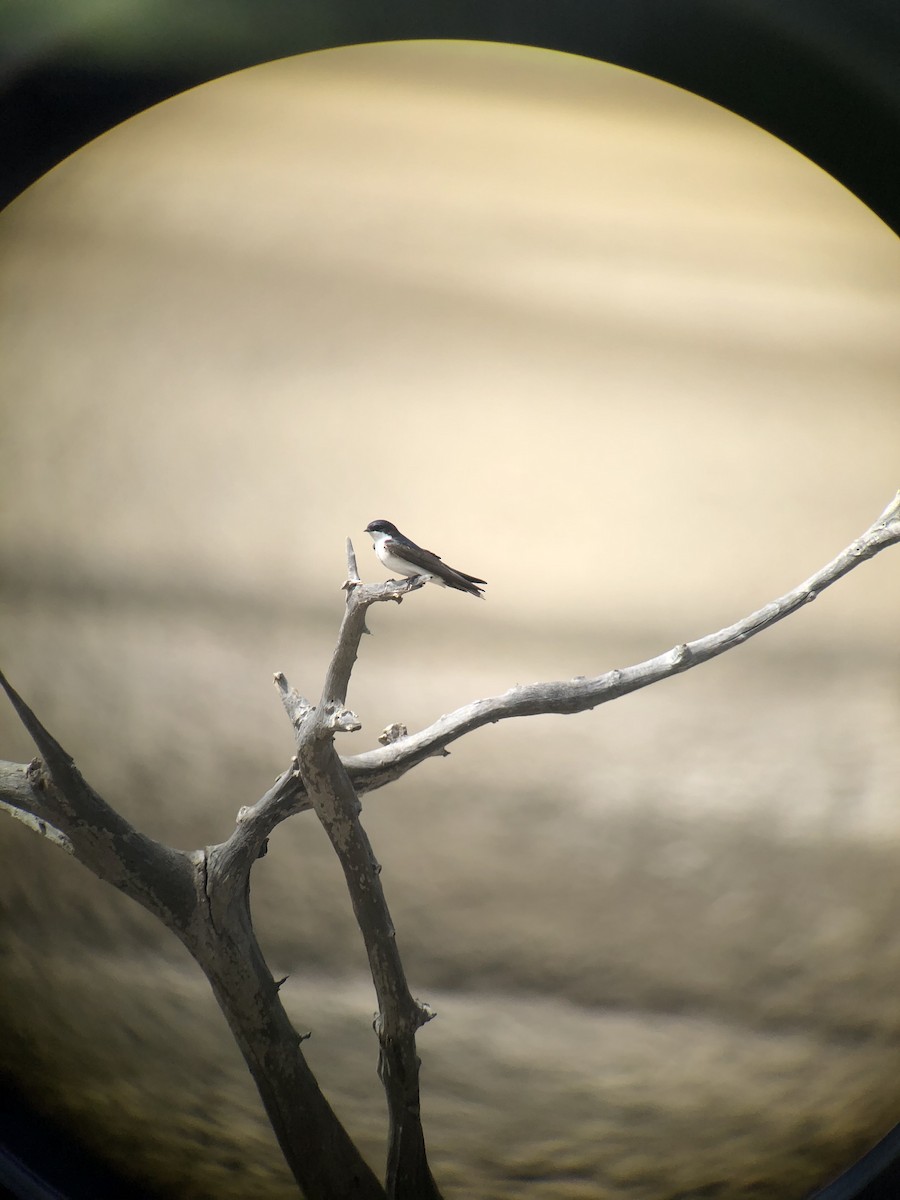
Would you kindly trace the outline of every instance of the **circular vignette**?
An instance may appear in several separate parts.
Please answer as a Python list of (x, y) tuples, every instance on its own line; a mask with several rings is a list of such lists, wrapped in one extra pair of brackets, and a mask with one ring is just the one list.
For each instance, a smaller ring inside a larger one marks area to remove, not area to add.
[[(807, 155), (849, 188), (896, 230), (900, 230), (900, 182), (893, 152), (900, 130), (900, 92), (892, 75), (900, 48), (900, 28), (877, 3), (841, 7), (830, 0), (799, 0), (740, 10), (729, 0), (711, 4), (644, 0), (640, 4), (612, 3), (592, 14), (574, 2), (516, 12), (501, 4), (472, 5), (388, 3), (371, 12), (371, 5), (335, 16), (321, 3), (303, 27), (274, 3), (268, 21), (247, 22), (247, 5), (229, 4), (231, 21), (156, 28), (143, 42), (110, 29), (62, 30), (50, 17), (34, 52), (33, 30), (13, 31), (11, 80), (0, 103), (0, 135), (10, 150), (1, 203), (6, 203), (57, 162), (100, 133), (148, 106), (212, 78), (278, 57), (357, 42), (442, 37), (527, 43), (601, 59), (674, 83), (747, 117)], [(897, 1131), (841, 1179), (816, 1195), (823, 1200), (872, 1200), (897, 1194)]]
[(289, 11), (280, 0), (228, 0), (209, 18), (170, 4), (75, 14), (64, 6), (41, 7), (0, 18), (0, 33), (4, 33), (6, 85), (0, 97), (0, 133), (6, 153), (1, 206), (83, 143), (139, 111), (202, 82), (273, 59), (341, 45), (392, 40), (443, 38), (520, 43), (573, 53), (624, 66), (680, 86), (748, 118), (811, 158), (846, 186), (896, 230), (900, 232), (900, 171), (895, 150), (900, 137), (900, 16), (893, 7), (876, 0), (847, 5), (840, 0), (760, 0), (748, 5), (728, 0), (609, 0), (601, 6), (566, 0), (554, 5), (508, 5), (497, 0), (460, 4), (454, 0), (389, 0), (337, 8), (323, 0)]

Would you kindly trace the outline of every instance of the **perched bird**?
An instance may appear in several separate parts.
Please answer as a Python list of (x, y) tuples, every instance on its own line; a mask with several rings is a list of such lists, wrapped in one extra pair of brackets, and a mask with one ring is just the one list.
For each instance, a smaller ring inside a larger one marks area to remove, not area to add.
[(423, 576), (439, 586), (453, 588), (481, 598), (485, 581), (451, 568), (442, 562), (439, 556), (419, 546), (406, 537), (390, 522), (383, 520), (374, 520), (368, 524), (365, 531), (373, 538), (375, 552), (380, 561), (392, 572), (408, 577)]

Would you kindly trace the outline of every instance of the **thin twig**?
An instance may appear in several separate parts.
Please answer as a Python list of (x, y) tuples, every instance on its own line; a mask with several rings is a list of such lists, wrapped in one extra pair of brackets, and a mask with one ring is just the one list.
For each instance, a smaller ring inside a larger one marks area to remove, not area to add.
[[(16, 821), (20, 821), (33, 832), (48, 840), (52, 845), (57, 846), (68, 854), (74, 854), (74, 847), (71, 839), (50, 823), (15, 804), (7, 804), (5, 800), (0, 800), (0, 810), (6, 812)], [(13, 763), (5, 763), (6, 770), (2, 770), (2, 774), (10, 776), (8, 769)]]
[(361, 582), (358, 570), (355, 553), (351, 539), (348, 537), (346, 541), (346, 548), (348, 567), (348, 575), (346, 580), (342, 586), (343, 589), (349, 591)]

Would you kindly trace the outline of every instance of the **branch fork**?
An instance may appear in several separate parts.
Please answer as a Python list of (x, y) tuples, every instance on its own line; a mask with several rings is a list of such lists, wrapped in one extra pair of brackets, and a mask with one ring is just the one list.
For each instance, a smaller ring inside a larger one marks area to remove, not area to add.
[(359, 582), (352, 545), (348, 538), (348, 589), (345, 612), (318, 706), (297, 706), (297, 694), (281, 672), (275, 678), (295, 731), (298, 768), (303, 785), (342, 865), (355, 914), (364, 940), (379, 1007), (375, 1028), (380, 1044), (379, 1075), (385, 1088), (389, 1117), (387, 1195), (439, 1200), (439, 1193), (428, 1166), (420, 1116), (419, 1065), (414, 1034), (434, 1013), (411, 997), (396, 942), (396, 936), (380, 877), (382, 871), (360, 820), (361, 803), (334, 745), (334, 734), (360, 729), (358, 717), (346, 707), (346, 694), (365, 624), (365, 612), (374, 603), (399, 598), (425, 584), (423, 577), (365, 586)]
[[(405, 978), (374, 852), (360, 823), (360, 795), (396, 779), (474, 729), (512, 717), (584, 711), (694, 667), (741, 644), (806, 605), (859, 564), (900, 541), (900, 491), (867, 531), (804, 583), (732, 625), (633, 666), (590, 677), (512, 687), (502, 695), (474, 701), (411, 736), (401, 724), (387, 727), (377, 749), (340, 759), (334, 748), (334, 735), (359, 729), (359, 720), (345, 701), (368, 610), (374, 602), (397, 601), (426, 583), (424, 577), (362, 585), (349, 538), (346, 610), (317, 707), (298, 693), (280, 671), (274, 678), (295, 733), (296, 756), (263, 797), (238, 813), (234, 831), (225, 843), (186, 853), (161, 844), (134, 828), (90, 787), (70, 757), (1, 674), (0, 681), (41, 755), (28, 765), (0, 762), (0, 807), (38, 834), (74, 855), (95, 874), (154, 913), (179, 937), (204, 971), (250, 1069), (285, 1157), (308, 1200), (355, 1197), (361, 1200), (440, 1200), (427, 1163), (420, 1115), (416, 1031), (435, 1015), (428, 1005), (412, 997)], [(268, 837), (281, 820), (313, 807), (328, 834), (343, 868), (366, 947), (378, 1002), (379, 1075), (386, 1090), (390, 1123), (386, 1192), (364, 1161), (318, 1087), (299, 1048), (306, 1036), (292, 1028), (253, 931), (249, 906), (249, 876), (254, 862), (265, 853)]]

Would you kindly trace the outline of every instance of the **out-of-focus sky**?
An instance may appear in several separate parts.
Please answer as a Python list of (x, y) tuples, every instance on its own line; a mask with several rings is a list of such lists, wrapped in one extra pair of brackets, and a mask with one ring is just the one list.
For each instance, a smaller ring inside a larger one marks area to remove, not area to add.
[[(821, 170), (745, 121), (665, 84), (605, 64), (523, 47), (434, 42), (352, 47), (276, 62), (202, 87), (148, 111), (84, 148), (14, 203), (0, 219), (3, 354), (0, 375), (7, 460), (1, 484), (0, 549), (5, 571), (101, 578), (110, 586), (163, 581), (241, 593), (279, 589), (318, 601), (343, 577), (343, 538), (353, 534), (367, 571), (376, 573), (362, 526), (385, 516), (452, 563), (491, 581), (485, 619), (670, 626), (680, 638), (728, 621), (799, 581), (875, 518), (899, 483), (900, 245), (883, 224)], [(888, 620), (896, 606), (897, 564), (867, 566), (872, 586), (847, 581), (842, 598), (803, 620), (808, 635)]]

